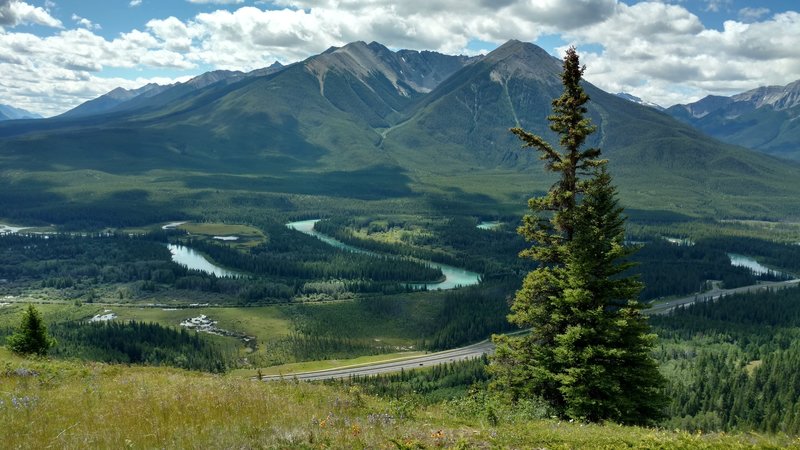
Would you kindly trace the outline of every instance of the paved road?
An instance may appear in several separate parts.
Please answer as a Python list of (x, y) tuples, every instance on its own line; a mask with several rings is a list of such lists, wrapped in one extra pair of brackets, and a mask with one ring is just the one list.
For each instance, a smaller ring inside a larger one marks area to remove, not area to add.
[(362, 376), (367, 375), (373, 375), (434, 366), (445, 363), (470, 359), (493, 352), (494, 346), (490, 341), (487, 340), (468, 346), (407, 359), (403, 360), (340, 368), (296, 374), (288, 374), (284, 376), (273, 376), (263, 377), (263, 381), (271, 381), (283, 379), (296, 379), (309, 381), (348, 378), (354, 375)]
[[(374, 375), (434, 366), (440, 364), (476, 358), (484, 354), (491, 354), (494, 350), (494, 346), (488, 339), (473, 345), (402, 360), (340, 368), (280, 376), (271, 376), (263, 377), (263, 381), (288, 380), (295, 379), (309, 381), (348, 378), (352, 376)], [(800, 284), (800, 279), (780, 282), (771, 282), (731, 289), (716, 289), (704, 293), (671, 300), (655, 305), (644, 312), (651, 314), (665, 314), (680, 305), (687, 305), (695, 302), (713, 300), (725, 295), (730, 295), (735, 293), (752, 292), (768, 289), (782, 289)]]
[(678, 306), (692, 304), (692, 303), (718, 299), (720, 297), (737, 293), (756, 292), (768, 289), (781, 289), (798, 285), (800, 279), (777, 282), (765, 282), (759, 284), (730, 289), (720, 289), (716, 288), (710, 291), (681, 298), (671, 300), (654, 305), (645, 311), (648, 314), (664, 314), (672, 310)]

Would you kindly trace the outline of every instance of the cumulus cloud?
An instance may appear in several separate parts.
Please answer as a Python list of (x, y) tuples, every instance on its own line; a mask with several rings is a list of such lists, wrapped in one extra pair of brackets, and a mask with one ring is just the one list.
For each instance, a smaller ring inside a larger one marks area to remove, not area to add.
[(141, 5), (142, 4), (142, 0), (130, 0), (129, 5), (131, 7), (137, 7)]
[(113, 40), (108, 40), (87, 29), (77, 28), (58, 32), (52, 36), (41, 37), (28, 33), (0, 33), (0, 71), (3, 75), (0, 87), (0, 97), (7, 103), (47, 115), (57, 114), (119, 86), (132, 89), (148, 82), (171, 80), (163, 78), (140, 78), (133, 80), (102, 77), (102, 71), (108, 67), (137, 69), (143, 67), (193, 69), (197, 66), (187, 59), (185, 55), (165, 49), (159, 41), (149, 33), (137, 30), (122, 34)]
[(50, 27), (59, 28), (63, 26), (60, 20), (53, 17), (44, 9), (40, 7), (35, 7), (27, 3), (16, 0), (0, 0), (0, 27), (14, 27), (18, 25), (31, 24), (41, 25)]
[(514, 14), (530, 22), (549, 25), (554, 30), (565, 31), (594, 24), (605, 20), (615, 13), (617, 0), (575, 0), (567, 4), (563, 2), (519, 2), (511, 9)]
[(99, 24), (94, 23), (90, 20), (86, 18), (81, 17), (73, 13), (71, 19), (79, 25), (87, 29), (92, 30), (98, 30), (102, 28)]
[(697, 100), (708, 94), (728, 95), (768, 84), (788, 84), (800, 75), (800, 48), (796, 44), (800, 39), (800, 14), (793, 12), (778, 14), (768, 20), (752, 23), (725, 21), (721, 30), (707, 29), (696, 16), (681, 6), (652, 2), (645, 2), (630, 6), (620, 3), (615, 14), (601, 23), (568, 33), (569, 39), (579, 44), (601, 44), (602, 51), (588, 52), (583, 56), (588, 66), (587, 79), (602, 88), (611, 92), (625, 91), (665, 106)]
[(189, 52), (191, 48), (194, 37), (198, 37), (200, 32), (196, 27), (188, 25), (173, 16), (163, 20), (151, 20), (146, 25), (153, 37), (160, 40), (165, 48), (172, 51)]

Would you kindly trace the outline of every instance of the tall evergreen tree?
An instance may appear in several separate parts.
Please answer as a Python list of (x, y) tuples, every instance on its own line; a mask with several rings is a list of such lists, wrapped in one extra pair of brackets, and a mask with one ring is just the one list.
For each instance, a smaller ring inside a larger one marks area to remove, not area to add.
[(20, 324), (17, 330), (14, 334), (7, 338), (7, 345), (13, 352), (24, 355), (30, 354), (45, 355), (55, 342), (47, 333), (47, 329), (38, 310), (33, 305), (29, 305), (24, 313)]
[(531, 327), (530, 334), (520, 337), (496, 336), (497, 350), (492, 367), (495, 378), (494, 384), (515, 399), (537, 396), (545, 399), (564, 417), (596, 421), (610, 419), (625, 423), (644, 423), (658, 416), (663, 399), (659, 390), (664, 381), (650, 352), (655, 341), (637, 300), (642, 285), (634, 279), (620, 275), (631, 266), (624, 260), (633, 251), (624, 245), (624, 217), (616, 199), (616, 193), (598, 148), (581, 149), (586, 139), (595, 129), (586, 117), (588, 97), (580, 83), (584, 70), (574, 49), (566, 52), (562, 74), (563, 94), (553, 101), (553, 114), (548, 117), (551, 129), (559, 134), (562, 151), (556, 150), (540, 137), (517, 128), (511, 130), (528, 146), (538, 150), (547, 170), (557, 173), (560, 177), (545, 196), (529, 199), (530, 214), (525, 216), (518, 232), (533, 244), (520, 255), (538, 261), (539, 266), (527, 275), (514, 300), (509, 321), (521, 327)]

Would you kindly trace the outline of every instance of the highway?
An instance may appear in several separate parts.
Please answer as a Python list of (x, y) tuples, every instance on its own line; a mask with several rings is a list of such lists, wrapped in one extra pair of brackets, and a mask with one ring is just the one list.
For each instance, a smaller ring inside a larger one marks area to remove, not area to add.
[(754, 285), (745, 286), (731, 289), (722, 289), (716, 288), (706, 292), (670, 300), (652, 305), (649, 309), (644, 311), (648, 314), (664, 314), (672, 310), (678, 306), (687, 305), (697, 302), (715, 300), (723, 296), (739, 293), (756, 292), (768, 289), (781, 289), (798, 285), (800, 279), (777, 282), (765, 282)]
[[(494, 350), (494, 346), (488, 339), (478, 343), (463, 347), (406, 359), (354, 366), (278, 376), (263, 376), (262, 381), (291, 380), (318, 381), (323, 380), (348, 378), (352, 376), (367, 376), (435, 366), (439, 364), (465, 360), (479, 357), (484, 354), (491, 354)], [(708, 292), (670, 300), (656, 304), (644, 312), (648, 314), (664, 314), (672, 310), (676, 307), (702, 301), (715, 300), (723, 296), (739, 293), (750, 292), (755, 292), (767, 289), (781, 289), (798, 285), (800, 279), (778, 282), (768, 282), (731, 289), (720, 289), (716, 288)]]
[(265, 381), (286, 380), (297, 379), (307, 381), (348, 378), (354, 376), (374, 375), (435, 366), (441, 364), (470, 359), (493, 352), (494, 346), (488, 339), (478, 343), (455, 349), (438, 352), (412, 358), (357, 366), (339, 368), (280, 376), (266, 376), (261, 379)]

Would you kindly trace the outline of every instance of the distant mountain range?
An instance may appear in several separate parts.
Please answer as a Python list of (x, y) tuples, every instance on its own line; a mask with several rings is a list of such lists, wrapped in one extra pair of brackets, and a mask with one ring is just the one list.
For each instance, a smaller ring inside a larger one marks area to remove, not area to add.
[[(250, 72), (211, 72), (184, 83), (168, 86), (149, 85), (133, 91), (115, 90), (55, 118), (0, 126), (0, 157), (5, 167), (44, 171), (92, 170), (119, 175), (136, 175), (155, 171), (175, 171), (175, 179), (194, 189), (255, 190), (371, 199), (425, 195), (490, 202), (520, 202), (534, 188), (546, 188), (550, 183), (535, 153), (523, 149), (508, 129), (518, 125), (556, 142), (547, 122), (552, 99), (561, 94), (561, 61), (533, 44), (511, 40), (485, 56), (471, 57), (405, 50), (393, 51), (378, 43), (357, 42), (332, 48), (298, 63)], [(629, 101), (585, 83), (590, 98), (589, 113), (598, 130), (588, 144), (602, 147), (629, 205), (699, 214), (756, 217), (775, 215), (777, 208), (790, 208), (800, 197), (799, 166), (733, 145), (719, 142), (657, 110)]]
[(0, 104), (0, 121), (10, 120), (25, 119), (39, 119), (43, 117), (38, 114), (27, 111), (23, 109), (17, 108), (7, 105)]
[(148, 84), (137, 89), (130, 90), (122, 88), (117, 88), (95, 99), (86, 102), (60, 115), (63, 118), (74, 118), (102, 114), (106, 114), (139, 109), (149, 107), (163, 106), (182, 96), (218, 83), (227, 84), (240, 80), (249, 76), (263, 76), (277, 71), (284, 67), (277, 62), (271, 66), (248, 73), (220, 70), (208, 72), (193, 78), (183, 83), (177, 83), (169, 85)]
[(729, 97), (719, 96), (708, 96), (694, 103), (669, 107), (666, 112), (677, 119), (696, 127), (704, 132), (721, 140), (761, 151), (778, 156), (800, 160), (800, 79), (785, 86), (770, 86), (762, 87)]

